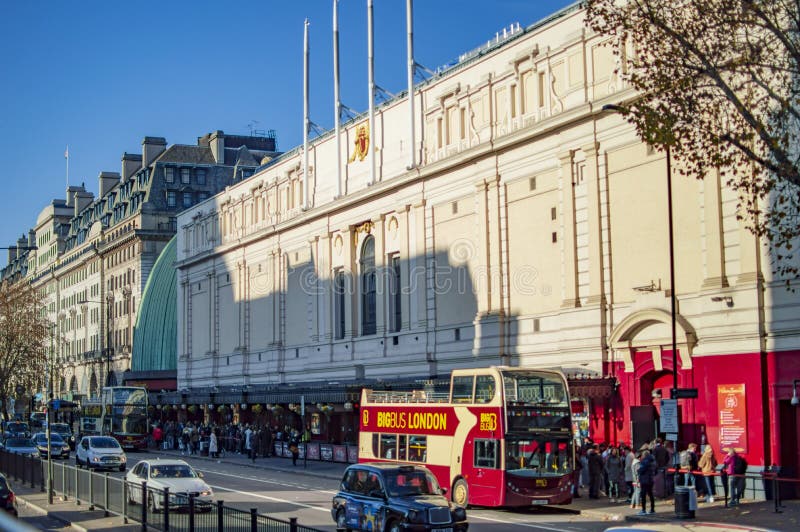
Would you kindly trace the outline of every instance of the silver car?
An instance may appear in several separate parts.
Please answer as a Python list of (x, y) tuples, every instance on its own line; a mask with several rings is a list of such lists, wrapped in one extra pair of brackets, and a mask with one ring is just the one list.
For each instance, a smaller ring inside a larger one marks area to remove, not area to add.
[(124, 451), (115, 438), (104, 436), (84, 436), (76, 447), (76, 465), (79, 467), (84, 466), (90, 469), (117, 469), (120, 471), (125, 471), (127, 466), (127, 457)]
[[(170, 497), (169, 504), (170, 508), (185, 509), (189, 507), (189, 496), (194, 494), (195, 508), (199, 511), (211, 511), (213, 492), (210, 486), (202, 479), (202, 475), (194, 470), (189, 464), (181, 460), (168, 460), (154, 459), (139, 461), (126, 476), (126, 480), (129, 484), (129, 494), (130, 502), (142, 504), (147, 503), (151, 512), (155, 512), (164, 508), (164, 489), (169, 488)], [(146, 502), (142, 487), (146, 481), (148, 490)]]
[(5, 440), (2, 446), (6, 451), (11, 453), (34, 457), (39, 457), (40, 455), (39, 451), (35, 443), (30, 438), (17, 438), (13, 437)]

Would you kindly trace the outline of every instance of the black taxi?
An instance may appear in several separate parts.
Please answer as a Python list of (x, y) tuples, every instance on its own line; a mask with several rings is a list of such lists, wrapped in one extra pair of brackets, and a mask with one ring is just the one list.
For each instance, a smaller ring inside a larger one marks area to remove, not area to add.
[(332, 500), (332, 516), (339, 530), (382, 530), (387, 532), (414, 531), (463, 532), (469, 528), (465, 509), (450, 503), (444, 496), (446, 490), (439, 487), (434, 475), (424, 466), (386, 463), (362, 463), (351, 465), (346, 469), (338, 492)]

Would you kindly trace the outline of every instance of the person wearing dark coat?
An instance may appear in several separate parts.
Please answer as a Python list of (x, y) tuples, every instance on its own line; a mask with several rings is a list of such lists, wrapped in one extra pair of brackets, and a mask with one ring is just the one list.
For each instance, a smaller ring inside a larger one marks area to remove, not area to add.
[(593, 499), (598, 499), (601, 485), (603, 480), (605, 465), (602, 457), (599, 452), (599, 450), (596, 446), (588, 451), (589, 486), (589, 497)]
[(641, 461), (638, 467), (639, 482), (641, 491), (641, 498), (642, 508), (640, 515), (646, 514), (646, 506), (648, 494), (650, 499), (650, 514), (655, 513), (655, 503), (653, 491), (653, 487), (656, 473), (656, 462), (654, 457), (648, 450), (643, 451)]

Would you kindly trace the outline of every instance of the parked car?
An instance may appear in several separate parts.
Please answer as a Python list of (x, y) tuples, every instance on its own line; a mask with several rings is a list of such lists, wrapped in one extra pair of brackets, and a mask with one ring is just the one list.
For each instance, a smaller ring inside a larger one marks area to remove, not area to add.
[(30, 434), (30, 429), (27, 423), (20, 421), (6, 421), (3, 426), (3, 436), (5, 439), (15, 437), (29, 438)]
[(30, 438), (16, 437), (12, 437), (4, 440), (3, 444), (3, 448), (8, 452), (16, 454), (20, 454), (28, 456), (39, 457), (40, 455), (39, 451), (36, 445)]
[(424, 466), (383, 463), (363, 463), (349, 466), (345, 471), (338, 493), (332, 499), (332, 516), (338, 528), (349, 530), (384, 530), (388, 532), (411, 531), (448, 530), (455, 532), (465, 532), (469, 527), (465, 509), (450, 502), (445, 498), (446, 489), (440, 488), (434, 475)]
[(76, 448), (76, 464), (78, 467), (85, 466), (90, 469), (117, 469), (120, 471), (126, 471), (127, 457), (124, 451), (115, 438), (104, 436), (84, 436)]
[(71, 449), (71, 450), (75, 450), (76, 443), (76, 439), (69, 424), (65, 423), (52, 423), (50, 427), (51, 433), (53, 432), (57, 433), (67, 442)]
[(50, 446), (48, 452), (48, 440), (46, 432), (40, 432), (35, 434), (32, 438), (42, 458), (47, 457), (49, 453), (54, 458), (61, 458), (68, 459), (70, 454), (70, 447), (61, 437), (58, 433), (52, 432), (50, 434)]
[(1, 508), (15, 516), (18, 516), (16, 497), (7, 478), (0, 472), (0, 508)]
[(144, 504), (144, 497), (142, 487), (143, 482), (147, 483), (148, 493), (146, 502), (151, 512), (162, 510), (164, 501), (163, 490), (168, 487), (170, 494), (169, 508), (184, 509), (189, 508), (189, 497), (192, 493), (195, 497), (195, 508), (199, 511), (211, 511), (213, 492), (210, 486), (202, 480), (202, 475), (194, 470), (189, 464), (181, 460), (168, 460), (155, 459), (139, 461), (126, 475), (126, 481), (130, 483), (129, 498), (132, 503)]

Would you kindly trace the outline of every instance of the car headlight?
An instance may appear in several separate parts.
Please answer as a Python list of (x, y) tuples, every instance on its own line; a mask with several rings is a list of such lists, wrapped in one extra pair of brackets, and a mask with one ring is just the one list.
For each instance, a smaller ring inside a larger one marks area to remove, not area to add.
[(70, 449), (69, 445), (65, 444), (62, 446), (62, 450), (65, 451), (69, 451)]
[(96, 456), (95, 456), (91, 458), (92, 462), (100, 463), (98, 462), (100, 462), (100, 458)]
[(122, 463), (126, 463), (126, 459), (127, 460), (125, 455), (121, 455), (123, 456), (120, 456), (120, 462)]
[(452, 509), (452, 516), (454, 521), (464, 521), (467, 519), (466, 515), (466, 511), (464, 508), (456, 506), (456, 507)]
[(406, 515), (408, 522), (415, 523), (425, 523), (425, 513), (417, 510), (411, 509)]
[(208, 489), (200, 492), (201, 497), (202, 496), (212, 496), (213, 494), (212, 490), (210, 488)]

